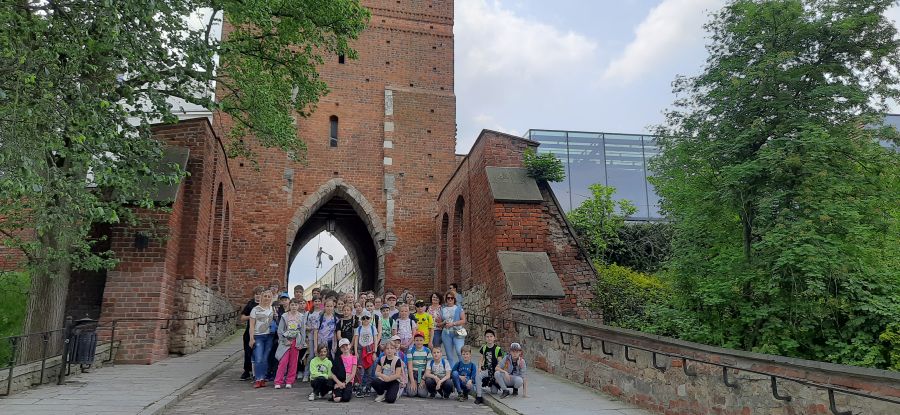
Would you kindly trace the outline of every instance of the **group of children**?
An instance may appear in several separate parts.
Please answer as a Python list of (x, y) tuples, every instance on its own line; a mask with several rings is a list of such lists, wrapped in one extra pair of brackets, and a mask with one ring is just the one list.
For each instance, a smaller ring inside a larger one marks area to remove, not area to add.
[[(485, 343), (478, 351), (480, 363), (474, 364), (472, 347), (465, 345), (465, 314), (457, 287), (453, 284), (443, 299), (438, 293), (432, 294), (428, 305), (405, 289), (399, 300), (389, 289), (383, 299), (370, 292), (361, 294), (357, 301), (350, 295), (313, 290), (312, 300), (303, 301), (303, 287), (295, 287), (293, 299), (284, 292), (274, 299), (278, 287), (257, 287), (251, 300), (243, 310), (242, 320), (248, 322), (245, 334), (245, 359), (243, 379), (254, 379), (254, 387), (263, 388), (271, 380), (275, 389), (291, 389), (300, 377), (311, 385), (309, 400), (326, 399), (336, 402), (347, 402), (354, 398), (370, 397), (374, 393), (376, 402), (394, 403), (401, 396), (449, 399), (455, 391), (458, 401), (465, 401), (474, 393), (476, 405), (482, 403), (483, 391), (489, 390), (503, 398), (525, 392), (526, 363), (520, 343), (511, 343), (508, 355), (496, 343), (495, 333), (489, 329), (484, 332)], [(413, 314), (409, 303), (416, 305)]]

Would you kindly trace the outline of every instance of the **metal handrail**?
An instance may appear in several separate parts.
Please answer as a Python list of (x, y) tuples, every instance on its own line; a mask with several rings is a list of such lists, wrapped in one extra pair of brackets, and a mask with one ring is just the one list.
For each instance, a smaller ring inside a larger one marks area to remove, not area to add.
[[(58, 332), (65, 334), (69, 327), (64, 327), (59, 329), (30, 333), (14, 336), (0, 337), (0, 343), (7, 342), (11, 345), (11, 352), (8, 369), (8, 376), (6, 384), (6, 391), (1, 396), (7, 396), (11, 393), (13, 377), (15, 368), (40, 361), (41, 365), (39, 381), (31, 386), (39, 385), (44, 383), (44, 374), (47, 360), (60, 355), (47, 356), (51, 336)], [(110, 339), (97, 345), (109, 344), (109, 357), (102, 363), (109, 363), (114, 361), (116, 329), (121, 322), (155, 322), (162, 321), (166, 323), (156, 328), (163, 330), (168, 330), (172, 322), (179, 321), (198, 321), (198, 325), (204, 325), (230, 321), (240, 315), (240, 307), (229, 312), (188, 318), (171, 317), (167, 318), (127, 318), (113, 319), (109, 323), (97, 326), (95, 330), (110, 330)], [(32, 336), (41, 336), (42, 346), (41, 359), (27, 362), (17, 363), (18, 349), (23, 339)], [(70, 372), (69, 364), (65, 362), (64, 374)], [(68, 352), (64, 347), (63, 355)], [(62, 339), (65, 344), (69, 339)], [(202, 318), (203, 324), (199, 323)]]
[[(532, 329), (540, 329), (544, 335), (544, 340), (553, 341), (554, 336), (547, 337), (547, 331), (580, 338), (582, 348), (589, 351), (591, 347), (585, 347), (584, 339), (600, 341), (604, 354), (610, 356), (614, 355), (613, 351), (606, 352), (606, 343), (616, 344), (624, 347), (626, 360), (630, 362), (637, 362), (627, 354), (630, 349), (636, 349), (651, 353), (654, 357), (653, 365), (656, 369), (664, 370), (665, 366), (658, 366), (655, 357), (659, 355), (682, 360), (685, 372), (689, 376), (694, 376), (697, 372), (688, 373), (686, 366), (689, 361), (721, 367), (723, 371), (723, 382), (730, 387), (737, 387), (736, 383), (728, 380), (728, 369), (734, 369), (765, 376), (770, 377), (773, 397), (780, 400), (790, 400), (789, 397), (781, 396), (778, 391), (777, 380), (780, 379), (823, 390), (827, 392), (829, 397), (829, 408), (834, 415), (852, 415), (852, 411), (841, 411), (836, 408), (833, 394), (836, 392), (900, 405), (900, 399), (874, 395), (837, 386), (827, 385), (783, 375), (771, 373), (759, 370), (749, 369), (670, 352), (645, 347), (634, 344), (587, 334), (582, 334), (534, 324), (504, 317), (496, 317), (472, 313), (467, 313), (467, 322), (475, 326), (481, 318), (481, 325), (500, 328), (508, 321), (516, 326), (522, 325), (526, 326), (529, 336), (536, 337)], [(500, 325), (494, 324), (499, 319)]]

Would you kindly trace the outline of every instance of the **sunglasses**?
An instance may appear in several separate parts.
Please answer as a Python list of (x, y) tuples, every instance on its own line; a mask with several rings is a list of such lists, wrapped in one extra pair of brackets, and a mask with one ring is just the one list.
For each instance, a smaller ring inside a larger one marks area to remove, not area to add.
[(363, 316), (362, 319), (363, 320), (367, 320), (371, 318), (367, 316)]

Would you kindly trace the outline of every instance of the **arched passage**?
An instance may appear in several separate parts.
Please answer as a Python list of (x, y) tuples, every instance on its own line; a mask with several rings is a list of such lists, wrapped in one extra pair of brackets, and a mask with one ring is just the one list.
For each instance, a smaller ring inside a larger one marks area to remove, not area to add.
[(295, 213), (287, 231), (288, 258), (286, 263), (291, 264), (301, 248), (321, 232), (326, 230), (330, 220), (334, 222), (333, 236), (345, 247), (352, 262), (356, 264), (361, 290), (372, 290), (379, 291), (383, 288), (384, 278), (384, 264), (383, 247), (385, 239), (384, 229), (373, 207), (359, 191), (341, 179), (332, 179), (307, 198)]

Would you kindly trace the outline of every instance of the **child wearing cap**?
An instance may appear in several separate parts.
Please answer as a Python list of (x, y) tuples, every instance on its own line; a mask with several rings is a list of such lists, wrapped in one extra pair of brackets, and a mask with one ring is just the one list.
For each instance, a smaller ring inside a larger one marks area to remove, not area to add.
[(337, 331), (338, 341), (341, 339), (346, 339), (349, 341), (353, 339), (355, 329), (358, 325), (358, 317), (355, 317), (352, 313), (352, 306), (349, 304), (345, 304), (341, 314), (342, 318), (339, 320)]
[(427, 363), (433, 357), (430, 349), (424, 346), (424, 335), (420, 332), (416, 332), (414, 336), (414, 344), (407, 352), (409, 382), (406, 389), (407, 396), (413, 397), (418, 396), (423, 398), (427, 396), (427, 391), (425, 385), (425, 374)]
[(432, 337), (434, 324), (433, 316), (426, 311), (426, 303), (422, 300), (417, 300), (415, 304), (416, 310), (414, 317), (419, 331), (423, 333), (425, 339), (425, 343), (428, 347), (433, 349), (433, 341)]
[[(500, 398), (505, 398), (510, 395), (508, 388), (513, 388), (513, 396), (518, 395), (518, 389), (523, 387), (525, 383), (526, 364), (523, 355), (522, 345), (515, 342), (510, 345), (510, 352), (497, 367), (495, 373), (495, 378), (502, 392)], [(525, 391), (523, 388), (523, 396), (526, 396)]]
[(348, 402), (352, 399), (353, 385), (353, 381), (356, 375), (358, 363), (357, 357), (351, 353), (350, 340), (343, 338), (338, 341), (340, 356), (334, 359), (334, 364), (332, 370), (332, 379), (335, 384), (333, 392), (333, 402)]
[(359, 328), (357, 327), (353, 342), (354, 346), (354, 352), (359, 359), (358, 363), (361, 374), (361, 388), (356, 396), (360, 398), (370, 394), (371, 383), (374, 378), (375, 362), (375, 356), (378, 350), (380, 337), (378, 336), (375, 325), (372, 322), (372, 316), (369, 309), (361, 312)]

